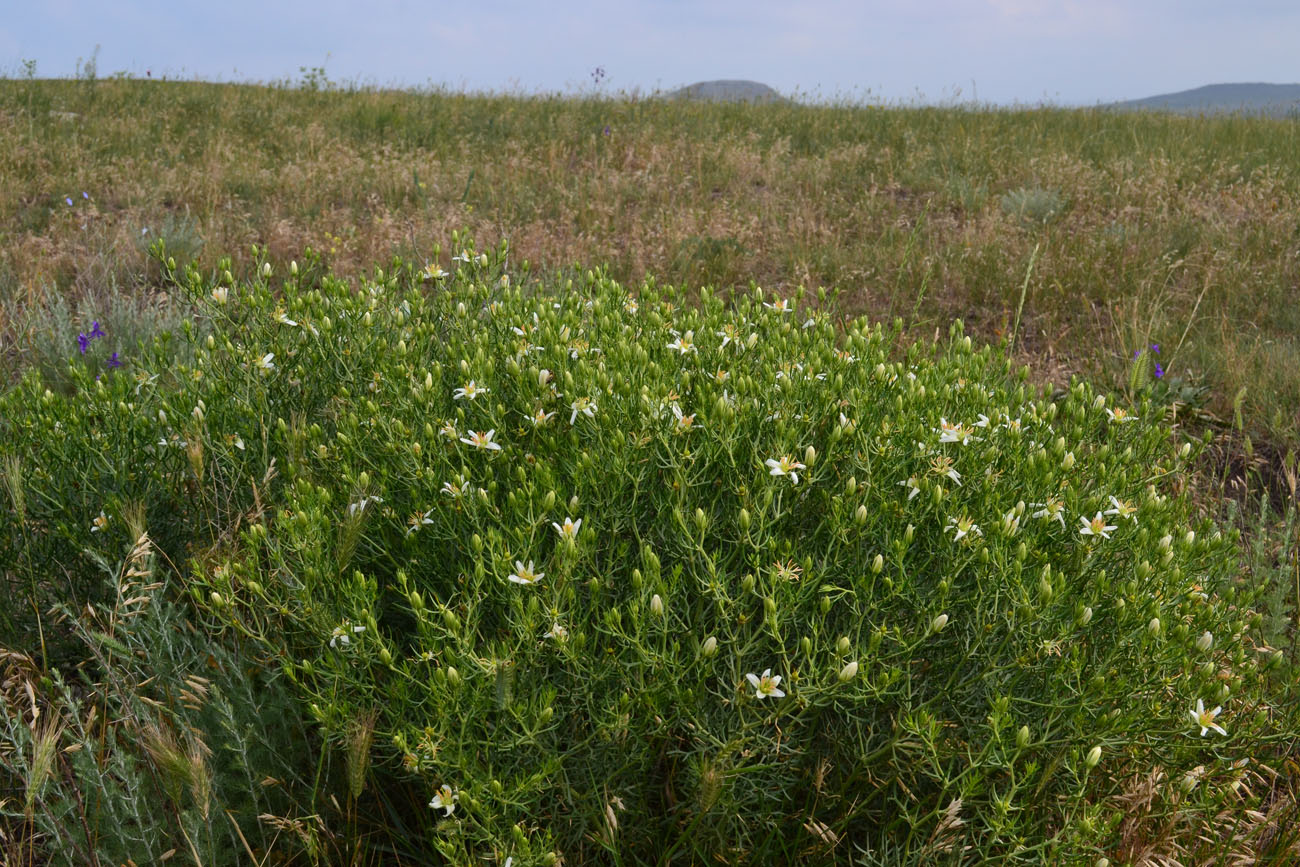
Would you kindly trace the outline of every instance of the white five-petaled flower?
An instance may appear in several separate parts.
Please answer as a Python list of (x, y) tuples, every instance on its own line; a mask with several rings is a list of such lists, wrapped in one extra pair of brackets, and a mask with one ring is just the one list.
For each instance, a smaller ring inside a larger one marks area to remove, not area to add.
[(772, 675), (770, 668), (765, 670), (761, 676), (751, 673), (745, 675), (748, 681), (755, 689), (755, 698), (762, 699), (767, 697), (780, 698), (786, 695), (779, 687), (782, 677), (778, 675)]
[(764, 306), (779, 313), (791, 313), (794, 309), (794, 304), (788, 299), (782, 298), (778, 298), (772, 303), (764, 302)]
[(733, 323), (726, 323), (721, 330), (715, 332), (716, 335), (723, 338), (720, 348), (724, 348), (730, 342), (736, 342), (738, 346), (742, 345), (738, 326)]
[(92, 520), (92, 525), (91, 532), (101, 532), (107, 529), (109, 522), (109, 518), (102, 509), (98, 516)]
[(1213, 729), (1221, 735), (1227, 736), (1226, 730), (1214, 721), (1221, 712), (1223, 707), (1217, 706), (1208, 712), (1204, 707), (1203, 700), (1198, 698), (1196, 705), (1196, 709), (1188, 711), (1195, 723), (1201, 727), (1200, 736), (1204, 737), (1209, 729)]
[(452, 261), (459, 261), (469, 264), (472, 260), (471, 253), (467, 250), (463, 250), (462, 252), (452, 257)]
[(1121, 408), (1106, 408), (1106, 412), (1110, 420), (1117, 423), (1124, 423), (1137, 421), (1138, 417)]
[(441, 489), (441, 492), (453, 498), (459, 498), (471, 492), (471, 483), (466, 479), (456, 486), (449, 482), (445, 482)]
[(678, 405), (675, 402), (672, 406), (672, 410), (676, 419), (676, 427), (678, 432), (686, 432), (692, 430), (695, 422), (695, 414), (684, 414)]
[(971, 429), (962, 424), (950, 424), (941, 416), (940, 427), (934, 430), (940, 434), (939, 443), (955, 442), (964, 445), (975, 439)]
[(423, 526), (427, 525), (431, 525), (435, 522), (430, 517), (433, 510), (429, 510), (422, 514), (418, 512), (414, 513), (408, 520), (408, 528), (405, 535), (409, 536), (416, 532)]
[(282, 324), (297, 327), (298, 322), (290, 318), (283, 309), (278, 309), (276, 312), (276, 320)]
[(973, 425), (974, 427), (983, 428), (988, 428), (990, 424), (990, 420), (988, 416), (982, 413), (979, 413), (977, 421)]
[(351, 517), (361, 514), (366, 510), (371, 503), (382, 503), (383, 499), (378, 496), (364, 496), (359, 500), (349, 504), (347, 508), (347, 514)]
[(955, 530), (954, 541), (957, 541), (968, 535), (979, 536), (983, 535), (979, 527), (967, 516), (963, 516), (959, 519), (950, 517), (947, 529)]
[(508, 576), (510, 581), (518, 584), (531, 585), (537, 583), (544, 577), (544, 573), (534, 571), (534, 563), (531, 559), (525, 567), (523, 561), (515, 560), (515, 572)]
[(550, 631), (544, 634), (544, 638), (551, 638), (558, 642), (564, 642), (568, 636), (568, 630), (558, 622), (554, 622)]
[(594, 417), (597, 406), (595, 402), (589, 398), (585, 397), (579, 397), (571, 406), (572, 413), (570, 423), (574, 424), (578, 415), (581, 414), (590, 417)]
[(485, 433), (482, 433), (470, 430), (467, 437), (461, 437), (459, 441), (480, 449), (495, 450), (502, 450), (502, 445), (492, 441), (496, 430), (490, 430)]
[(439, 434), (450, 439), (457, 439), (459, 434), (453, 422), (447, 421), (439, 428)]
[(458, 795), (448, 784), (443, 784), (436, 792), (429, 804), (430, 808), (444, 810), (444, 816), (449, 817), (454, 812), (455, 804), (458, 799)]
[(582, 519), (575, 520), (566, 516), (562, 525), (558, 523), (552, 522), (552, 526), (563, 540), (576, 541), (578, 532), (582, 523)]
[(541, 426), (547, 424), (550, 419), (554, 417), (556, 413), (554, 411), (548, 412), (542, 407), (538, 407), (530, 418), (530, 420), (534, 426)]
[(1063, 516), (1064, 508), (1064, 501), (1054, 498), (1050, 498), (1044, 503), (1035, 503), (1030, 506), (1042, 507), (1038, 511), (1032, 513), (1031, 517), (1037, 518), (1056, 519), (1060, 524), (1064, 530), (1065, 524)]
[(264, 375), (268, 374), (275, 369), (274, 358), (274, 353), (267, 353), (261, 358), (257, 360), (256, 364)]
[(908, 487), (908, 499), (909, 501), (921, 493), (916, 476), (910, 476), (907, 480), (898, 482), (898, 485)]
[(639, 308), (638, 302), (633, 298), (628, 298), (624, 304), (624, 309), (627, 314), (635, 314), (638, 312)]
[(1081, 526), (1078, 532), (1082, 535), (1099, 536), (1106, 539), (1110, 538), (1109, 531), (1117, 529), (1115, 525), (1107, 525), (1103, 513), (1098, 511), (1093, 519), (1090, 520), (1083, 516), (1080, 516)]
[(446, 272), (436, 263), (431, 263), (425, 267), (421, 273), (422, 279), (440, 279), (446, 276)]
[(346, 621), (333, 629), (329, 645), (332, 648), (349, 646), (351, 642), (351, 635), (360, 633), (365, 631), (366, 627), (363, 625), (351, 625)]
[(678, 336), (673, 342), (667, 344), (667, 348), (675, 350), (683, 355), (696, 352), (697, 350), (693, 342), (693, 331), (687, 331), (685, 335)]
[(211, 296), (216, 303), (224, 305), (228, 302), (229, 290), (227, 287), (218, 286), (213, 289), (211, 293)]
[(798, 484), (798, 477), (795, 470), (804, 469), (806, 465), (784, 454), (780, 459), (767, 459), (765, 463), (772, 476), (788, 476), (793, 484)]
[(1136, 522), (1136, 518), (1137, 508), (1133, 506), (1126, 501), (1120, 500), (1111, 494), (1109, 498), (1113, 508), (1105, 510), (1104, 515), (1114, 515), (1120, 518), (1127, 518)]
[(488, 387), (479, 387), (474, 380), (470, 380), (462, 387), (454, 390), (453, 395), (453, 399), (468, 399), (473, 400), (480, 394), (485, 394), (491, 392)]

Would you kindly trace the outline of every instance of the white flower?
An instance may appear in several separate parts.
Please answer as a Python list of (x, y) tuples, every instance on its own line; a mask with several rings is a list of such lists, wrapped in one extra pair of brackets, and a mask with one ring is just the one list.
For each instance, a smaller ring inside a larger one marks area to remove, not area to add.
[(503, 446), (492, 441), (496, 431), (490, 430), (485, 433), (481, 433), (472, 430), (468, 432), (468, 437), (461, 437), (459, 441), (476, 447), (477, 448), (491, 450), (501, 450)]
[(1188, 711), (1195, 723), (1201, 727), (1200, 736), (1204, 737), (1211, 728), (1220, 734), (1226, 736), (1227, 731), (1213, 720), (1222, 712), (1222, 706), (1216, 706), (1213, 710), (1207, 711), (1204, 707), (1202, 699), (1197, 698), (1196, 709)]
[(282, 309), (277, 309), (276, 316), (277, 321), (283, 324), (296, 327), (298, 322), (289, 318), (286, 312)]
[(563, 540), (576, 541), (578, 532), (582, 523), (582, 519), (575, 520), (566, 516), (563, 525), (552, 522), (552, 526)]
[(990, 420), (987, 415), (980, 413), (977, 420), (972, 426), (982, 428), (989, 428)]
[(446, 272), (436, 263), (431, 263), (425, 267), (421, 273), (421, 278), (426, 280), (431, 279), (437, 280), (446, 276)]
[(971, 429), (961, 424), (949, 424), (941, 417), (940, 427), (934, 430), (940, 434), (939, 443), (955, 442), (964, 445), (973, 440), (978, 440), (973, 437)]
[(769, 468), (771, 476), (788, 476), (793, 484), (797, 484), (798, 478), (795, 470), (806, 468), (804, 464), (793, 459), (788, 455), (784, 455), (779, 459), (767, 459), (764, 464)]
[(359, 501), (349, 504), (347, 508), (347, 513), (350, 517), (355, 516), (364, 512), (370, 503), (383, 503), (382, 497), (374, 496), (363, 496)]
[(955, 530), (955, 534), (954, 541), (957, 541), (968, 535), (983, 536), (982, 532), (978, 526), (968, 516), (962, 516), (960, 519), (951, 517), (945, 531), (949, 529)]
[(447, 421), (439, 428), (439, 434), (450, 439), (457, 439), (459, 434), (453, 422)]
[(687, 331), (685, 335), (677, 337), (675, 341), (667, 344), (667, 348), (675, 350), (684, 355), (698, 351), (693, 342), (693, 331)]
[(211, 296), (216, 303), (224, 305), (228, 302), (229, 290), (227, 287), (218, 286), (213, 289), (211, 293)]
[(597, 407), (596, 403), (589, 398), (585, 397), (579, 397), (571, 406), (572, 410), (570, 424), (574, 424), (578, 415), (582, 414), (590, 417), (594, 417)]
[(407, 537), (418, 531), (422, 526), (431, 525), (435, 522), (431, 519), (432, 509), (423, 513), (414, 513), (408, 521), (408, 528), (406, 532)]
[(1110, 538), (1109, 531), (1117, 529), (1115, 525), (1107, 525), (1102, 512), (1098, 511), (1093, 519), (1090, 520), (1080, 515), (1080, 520), (1082, 525), (1079, 531), (1081, 535), (1099, 536), (1106, 539)]
[(1131, 505), (1126, 501), (1120, 500), (1113, 495), (1109, 497), (1112, 507), (1104, 512), (1105, 515), (1115, 515), (1121, 518), (1127, 518), (1136, 522), (1136, 518), (1137, 508)]
[(268, 374), (275, 369), (274, 358), (274, 353), (268, 353), (256, 361), (256, 365), (261, 371), (263, 375)]
[(794, 308), (793, 303), (786, 299), (782, 298), (778, 298), (772, 303), (764, 302), (764, 307), (783, 314), (793, 312)]
[(360, 633), (365, 631), (366, 627), (363, 625), (350, 626), (348, 622), (344, 620), (344, 623), (334, 628), (328, 645), (332, 648), (349, 646), (351, 642), (351, 635)]
[(552, 627), (543, 637), (547, 638), (551, 638), (561, 643), (567, 640), (568, 632), (566, 628), (556, 621)]
[(441, 489), (442, 493), (452, 497), (453, 499), (461, 497), (471, 492), (471, 486), (469, 480), (464, 480), (458, 485), (454, 485), (450, 482), (445, 482)]
[(768, 697), (780, 698), (786, 695), (779, 687), (782, 677), (778, 675), (771, 675), (770, 668), (765, 670), (761, 676), (750, 673), (746, 675), (746, 680), (756, 689), (755, 698), (762, 699)]
[(685, 415), (675, 402), (672, 406), (672, 410), (676, 419), (677, 427), (678, 432), (686, 432), (692, 430), (695, 420), (695, 414)]
[(1111, 422), (1120, 423), (1124, 423), (1138, 421), (1138, 417), (1129, 413), (1125, 410), (1121, 408), (1114, 409), (1108, 408), (1105, 410)]
[(475, 380), (471, 380), (465, 384), (465, 386), (454, 390), (453, 398), (457, 400), (464, 399), (474, 400), (479, 394), (485, 394), (490, 392), (490, 388), (477, 386)]
[(429, 804), (432, 809), (441, 809), (445, 811), (444, 816), (448, 817), (454, 812), (455, 804), (458, 799), (458, 793), (454, 792), (449, 785), (443, 784), (436, 792)]
[(516, 560), (515, 565), (516, 571), (508, 577), (511, 582), (526, 585), (531, 585), (537, 583), (544, 577), (544, 573), (534, 571), (534, 563), (531, 559), (525, 567), (522, 561)]
[(738, 326), (733, 323), (728, 323), (723, 326), (722, 330), (715, 332), (716, 335), (723, 338), (720, 348), (724, 348), (729, 343), (735, 341), (738, 347), (742, 345)]
[(452, 261), (456, 261), (463, 262), (468, 264), (472, 261), (471, 256), (468, 250), (465, 250), (460, 253), (452, 257)]
[(1064, 501), (1054, 498), (1050, 498), (1044, 503), (1034, 503), (1029, 505), (1033, 506), (1040, 507), (1039, 511), (1032, 513), (1031, 517), (1038, 518), (1054, 519), (1058, 521), (1064, 530), (1065, 524), (1063, 516), (1064, 506)]
[(107, 529), (109, 522), (109, 515), (108, 517), (102, 509), (97, 517), (93, 519), (92, 524), (91, 532), (101, 532)]
[(227, 441), (229, 444), (242, 451), (246, 449), (245, 444), (240, 435), (236, 434), (227, 435)]
[(639, 309), (638, 303), (634, 298), (630, 298), (625, 301), (624, 306), (625, 312), (629, 314), (636, 314)]
[(554, 411), (548, 412), (542, 407), (538, 407), (532, 416), (530, 416), (530, 420), (534, 426), (542, 426), (548, 423), (550, 419), (554, 417), (556, 413)]
[(908, 499), (909, 501), (921, 493), (916, 476), (911, 476), (907, 480), (899, 482), (898, 485), (908, 487)]

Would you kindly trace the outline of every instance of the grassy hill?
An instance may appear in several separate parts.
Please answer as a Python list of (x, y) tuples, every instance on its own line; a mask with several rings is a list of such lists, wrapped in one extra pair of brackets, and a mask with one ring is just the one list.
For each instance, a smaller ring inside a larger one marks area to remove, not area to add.
[(695, 83), (668, 93), (669, 98), (729, 102), (754, 103), (769, 103), (783, 100), (779, 93), (770, 87), (759, 82), (744, 80), (715, 80)]
[(1154, 110), (1190, 114), (1213, 114), (1235, 113), (1285, 117), (1300, 114), (1300, 84), (1235, 83), (1209, 85), (1189, 90), (1118, 103), (1111, 107), (1126, 110)]

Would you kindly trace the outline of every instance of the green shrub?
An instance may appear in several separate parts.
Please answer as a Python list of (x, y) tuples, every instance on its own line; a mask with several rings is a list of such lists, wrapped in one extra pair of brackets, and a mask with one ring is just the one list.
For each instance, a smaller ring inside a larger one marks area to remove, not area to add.
[[(368, 791), (414, 858), (437, 851), (454, 864), (716, 860), (757, 863), (845, 856), (909, 864), (996, 858), (1065, 862), (1118, 852), (1132, 831), (1122, 795), (1137, 777), (1160, 776), (1148, 807), (1155, 828), (1207, 821), (1240, 795), (1241, 760), (1266, 761), (1296, 724), (1271, 654), (1255, 653), (1252, 590), (1236, 582), (1232, 546), (1180, 496), (1186, 455), (1153, 420), (1154, 406), (1118, 407), (1076, 382), (1058, 403), (1032, 395), (1001, 353), (973, 347), (955, 323), (945, 349), (897, 348), (899, 330), (833, 318), (822, 297), (698, 296), (647, 282), (633, 295), (599, 273), (576, 274), (554, 285), (511, 282), (503, 248), (482, 255), (464, 243), (452, 275), (395, 262), (358, 286), (296, 266), (281, 284), (216, 285), (192, 269), (178, 279), (208, 310), (210, 337), (191, 329), (195, 361), (155, 370), (152, 355), (64, 400), (30, 378), (0, 408), (22, 417), (30, 500), (78, 490), (60, 518), (22, 521), (22, 533), (61, 531), (92, 547), (113, 536), (124, 497), (192, 543), (191, 592), (210, 620), (260, 647), (298, 687), (304, 709), (351, 758), (340, 800)], [(90, 476), (78, 449), (139, 458), (134, 476)], [(1205, 736), (1190, 717), (1198, 703), (1223, 710)], [(60, 423), (62, 452), (47, 436)]]
[(1065, 212), (1066, 202), (1060, 191), (1038, 187), (1032, 188), (1020, 188), (1008, 192), (1001, 197), (1000, 203), (1003, 213), (1015, 219), (1024, 227), (1041, 227), (1053, 222)]

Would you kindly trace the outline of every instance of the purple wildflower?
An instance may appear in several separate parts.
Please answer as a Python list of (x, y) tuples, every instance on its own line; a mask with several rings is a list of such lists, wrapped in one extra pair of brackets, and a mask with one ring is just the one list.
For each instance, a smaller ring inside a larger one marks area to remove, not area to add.
[(1133, 355), (1133, 359), (1136, 360), (1138, 359), (1141, 353), (1141, 349), (1135, 349)]
[(68, 206), (72, 206), (73, 204), (73, 200), (69, 197), (65, 197), (65, 201)]
[(84, 200), (89, 200), (89, 195), (87, 191), (83, 191), (82, 196)]
[(108, 368), (112, 369), (117, 368), (122, 366), (122, 362), (120, 361), (118, 352), (113, 352), (111, 356), (106, 363), (107, 363)]
[(88, 337), (91, 339), (99, 338), (107, 335), (100, 327), (99, 321), (95, 320), (92, 324), (92, 329)]
[(605, 125), (603, 129), (603, 135), (607, 137), (611, 135), (611, 129), (609, 125)]
[(1151, 344), (1151, 348), (1156, 354), (1160, 354), (1160, 348), (1159, 344)]
[(80, 351), (80, 353), (84, 355), (87, 351), (88, 346), (90, 339), (85, 333), (79, 333), (77, 340)]
[(1165, 370), (1159, 362), (1155, 362), (1155, 371), (1154, 376), (1158, 379), (1162, 378), (1165, 374)]

